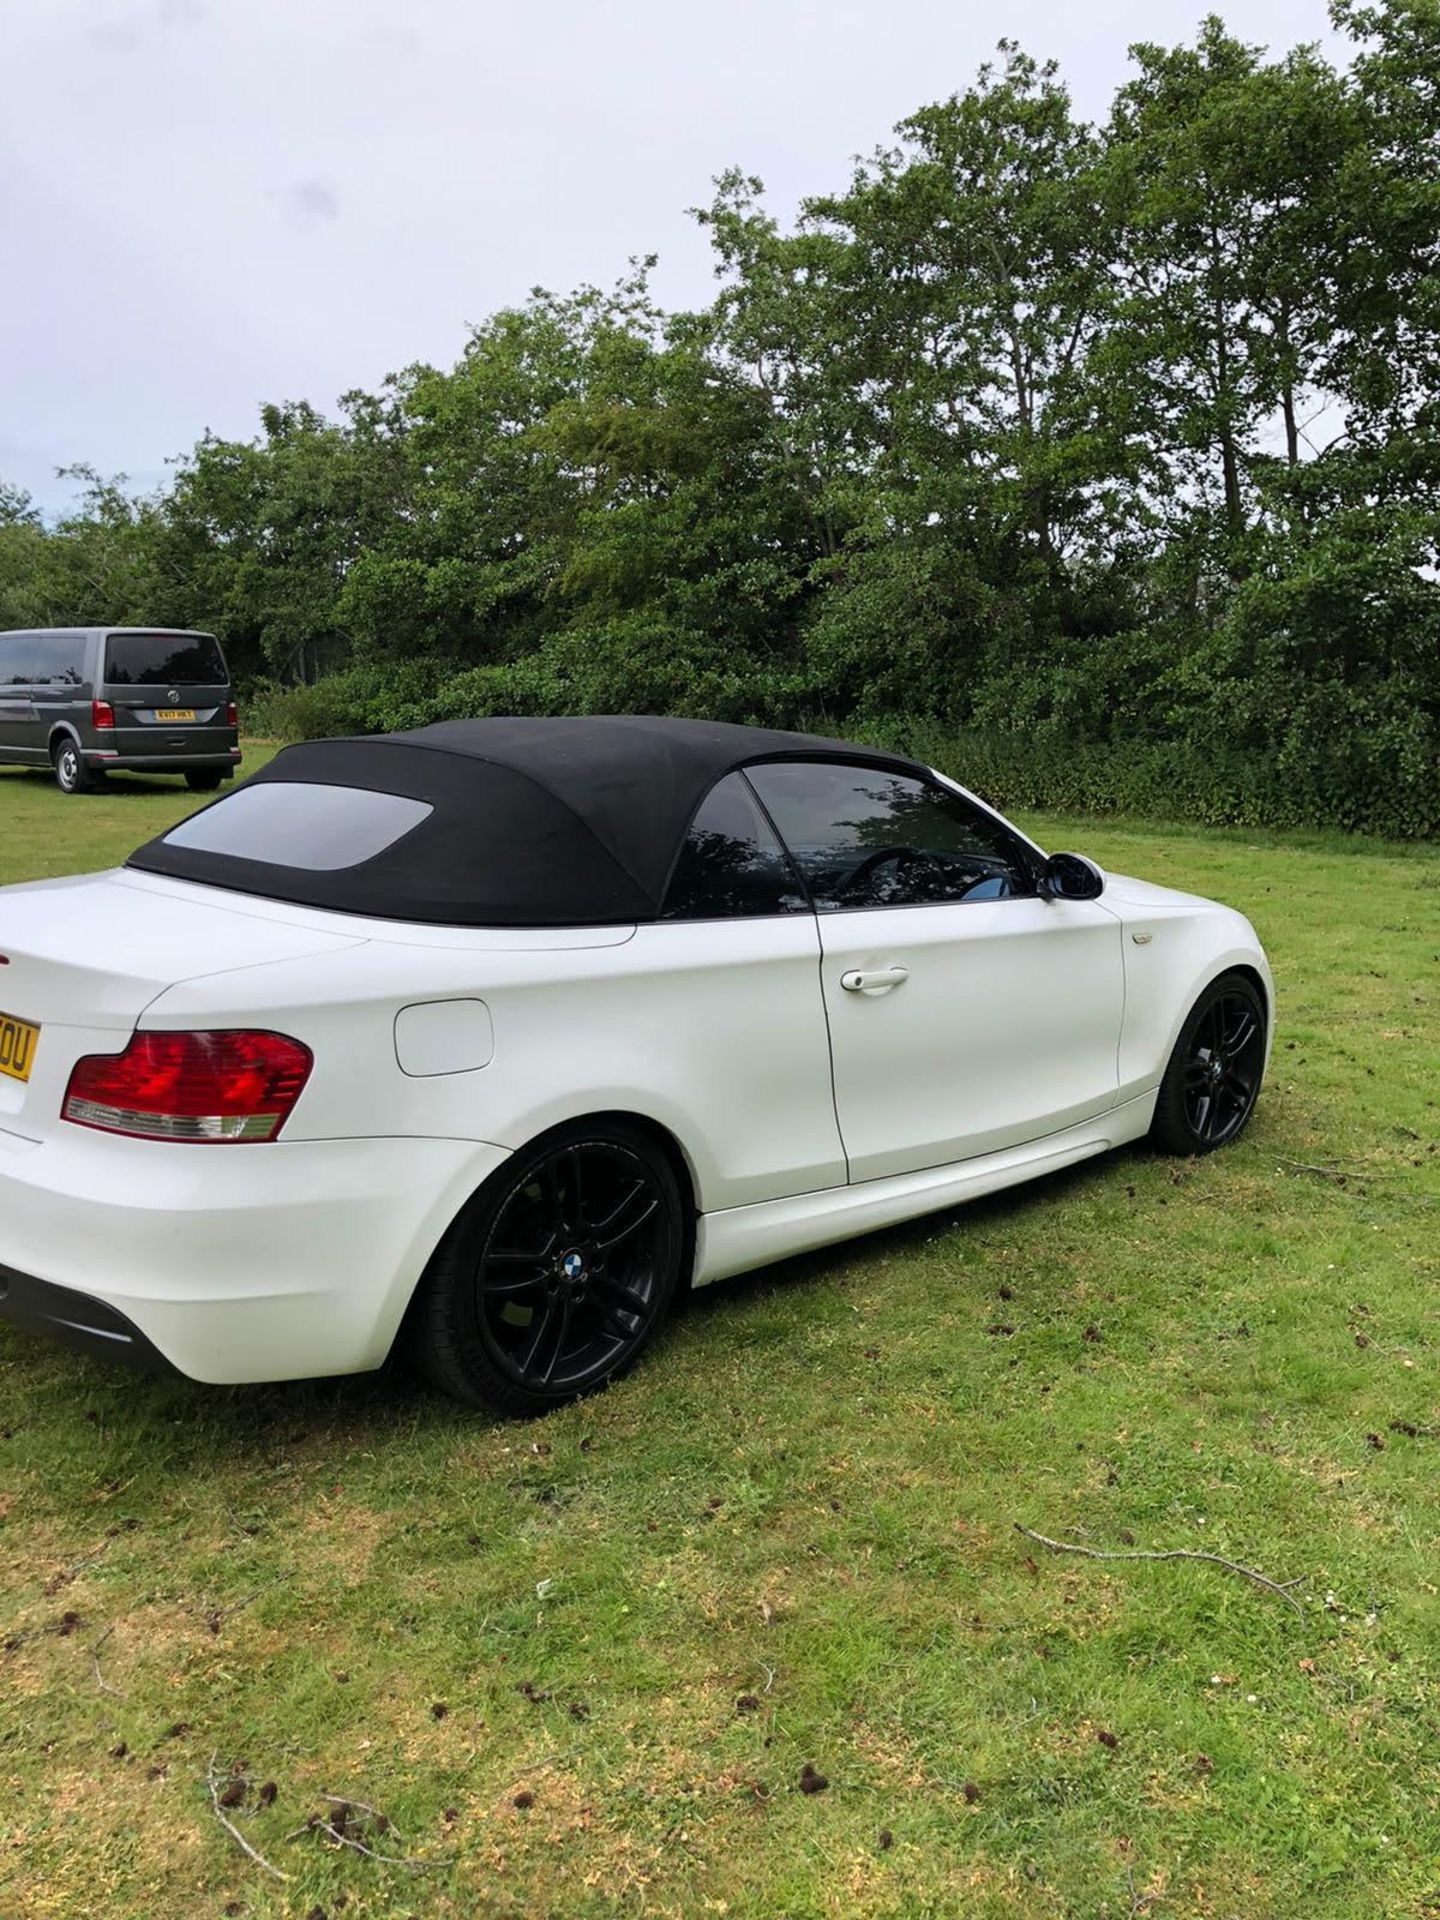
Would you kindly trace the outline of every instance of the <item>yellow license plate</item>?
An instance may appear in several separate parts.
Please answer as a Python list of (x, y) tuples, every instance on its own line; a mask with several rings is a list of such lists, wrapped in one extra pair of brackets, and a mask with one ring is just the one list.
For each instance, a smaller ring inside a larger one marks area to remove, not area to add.
[(40, 1030), (39, 1026), (5, 1014), (0, 1014), (0, 1074), (24, 1083), (29, 1079)]
[(161, 709), (155, 710), (155, 718), (157, 722), (167, 723), (176, 722), (193, 722), (195, 718), (195, 709)]

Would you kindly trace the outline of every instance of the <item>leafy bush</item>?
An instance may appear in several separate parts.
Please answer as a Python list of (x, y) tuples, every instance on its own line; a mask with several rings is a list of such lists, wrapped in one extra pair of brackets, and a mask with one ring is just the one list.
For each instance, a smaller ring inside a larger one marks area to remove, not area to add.
[(1116, 739), (1086, 742), (1046, 725), (1029, 730), (956, 728), (926, 718), (847, 722), (818, 711), (796, 718), (784, 685), (742, 687), (717, 661), (654, 637), (654, 650), (628, 654), (624, 672), (606, 673), (604, 646), (596, 645), (583, 664), (556, 647), (504, 665), (471, 669), (436, 684), (437, 669), (425, 665), (353, 670), (301, 688), (258, 690), (245, 712), (250, 732), (288, 741), (400, 729), (440, 720), (503, 713), (677, 711), (710, 717), (772, 720), (903, 750), (943, 768), (1000, 808), (1106, 815), (1127, 814), (1221, 826), (1338, 828), (1400, 839), (1440, 836), (1439, 741), (1427, 717), (1380, 692), (1344, 703), (1338, 689), (1312, 689), (1276, 748), (1247, 748), (1192, 740)]
[(244, 706), (246, 730), (258, 737), (294, 741), (391, 731), (424, 723), (444, 669), (431, 661), (356, 667), (305, 685), (286, 687), (263, 681), (254, 686)]
[(1248, 751), (1183, 742), (1074, 742), (1051, 736), (1001, 732), (948, 734), (931, 726), (887, 728), (876, 742), (903, 748), (948, 772), (997, 807), (1098, 815), (1133, 815), (1218, 826), (1338, 828), (1399, 839), (1440, 835), (1440, 788), (1434, 772), (1440, 741), (1357, 726), (1344, 730), (1339, 741), (1301, 731), (1278, 752)]

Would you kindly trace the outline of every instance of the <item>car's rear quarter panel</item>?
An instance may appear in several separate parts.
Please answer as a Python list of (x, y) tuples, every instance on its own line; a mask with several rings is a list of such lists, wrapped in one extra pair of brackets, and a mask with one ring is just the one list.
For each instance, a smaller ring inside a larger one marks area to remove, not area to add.
[[(346, 953), (209, 976), (172, 987), (146, 1011), (148, 1027), (262, 1024), (301, 1038), (315, 1053), (315, 1070), (284, 1130), (283, 1140), (415, 1135), (485, 1141), (516, 1149), (555, 1125), (601, 1110), (636, 1113), (671, 1133), (684, 1154), (703, 1211), (844, 1183), (847, 1171), (835, 1116), (815, 921), (800, 915), (766, 920), (648, 925), (609, 945), (517, 948), (443, 937), (436, 941), (375, 939)], [(447, 998), (484, 1000), (493, 1019), (494, 1055), (483, 1068), (417, 1077), (401, 1071), (393, 1036), (396, 1016), (407, 1005)]]

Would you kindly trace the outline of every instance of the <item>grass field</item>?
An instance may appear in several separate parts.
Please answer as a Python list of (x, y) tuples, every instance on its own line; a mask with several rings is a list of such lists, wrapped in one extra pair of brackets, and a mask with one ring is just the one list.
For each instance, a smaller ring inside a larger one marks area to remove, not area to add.
[[(1077, 845), (1111, 867), (1222, 896), (1248, 911), (1270, 950), (1282, 998), (1272, 1075), (1254, 1124), (1236, 1148), (1195, 1164), (1127, 1152), (996, 1201), (706, 1292), (620, 1389), (533, 1427), (487, 1424), (394, 1377), (232, 1391), (131, 1378), (0, 1331), (0, 1917), (31, 1917), (684, 1915), (1353, 1916), (1440, 1916), (1440, 1327), (1440, 859), (1433, 850), (1053, 820), (1027, 822), (1044, 843)], [(110, 863), (192, 802), (156, 788), (67, 801), (34, 776), (0, 774), (0, 882)], [(1296, 1606), (1212, 1564), (1063, 1558), (1018, 1535), (1015, 1523), (1102, 1550), (1190, 1549), (1233, 1558), (1295, 1588)], [(211, 1756), (236, 1830), (284, 1879), (245, 1855), (211, 1806)], [(333, 1796), (357, 1808), (340, 1829), (397, 1866), (325, 1837)]]

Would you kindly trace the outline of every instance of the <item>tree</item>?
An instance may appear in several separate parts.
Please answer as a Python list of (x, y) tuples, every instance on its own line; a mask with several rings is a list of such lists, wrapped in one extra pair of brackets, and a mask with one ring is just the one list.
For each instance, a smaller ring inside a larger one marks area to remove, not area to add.
[(1271, 64), (1211, 16), (1193, 48), (1135, 47), (1139, 75), (1119, 92), (1109, 132), (1109, 163), (1126, 219), (1111, 373), (1134, 393), (1152, 467), (1156, 501), (1169, 503), (1172, 526), (1198, 509), (1216, 524), (1228, 568), (1243, 568), (1243, 543), (1255, 512), (1254, 479), (1269, 421), (1281, 415), (1285, 464), (1292, 468), (1302, 461), (1302, 407), (1325, 373), (1332, 324), (1328, 292), (1334, 277), (1334, 193), (1360, 132), (1343, 80), (1311, 50), (1302, 48)]

